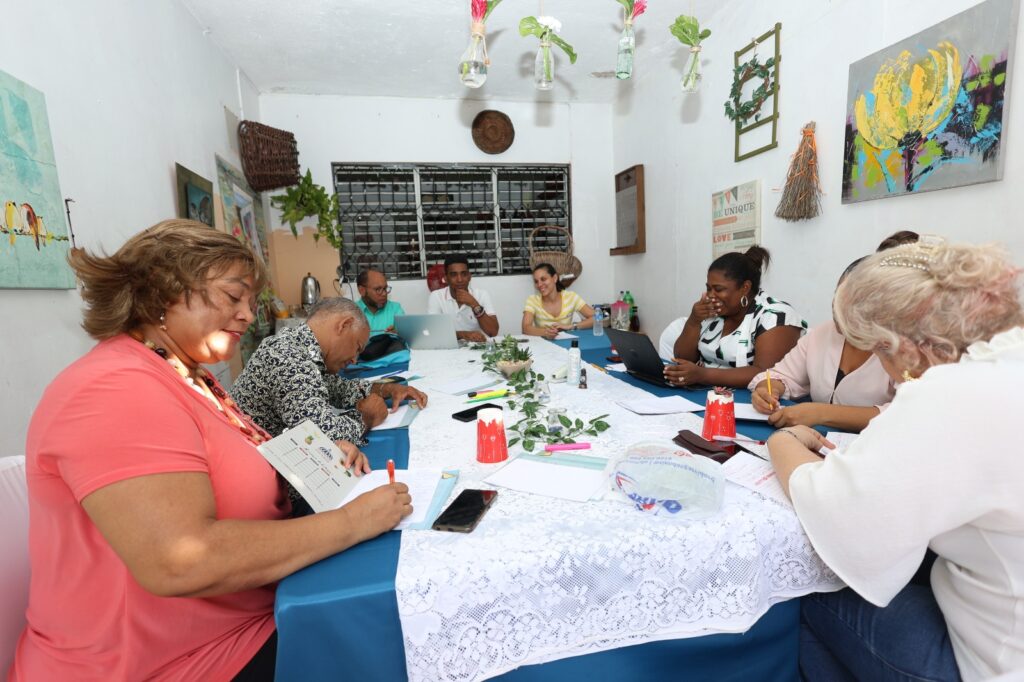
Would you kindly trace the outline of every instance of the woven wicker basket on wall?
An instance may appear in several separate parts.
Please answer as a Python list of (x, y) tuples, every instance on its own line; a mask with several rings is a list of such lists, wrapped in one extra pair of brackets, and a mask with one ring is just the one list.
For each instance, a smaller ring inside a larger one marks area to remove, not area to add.
[[(542, 263), (548, 263), (552, 265), (558, 274), (559, 280), (564, 287), (568, 287), (580, 277), (582, 272), (582, 262), (574, 256), (574, 241), (569, 230), (560, 226), (550, 225), (536, 227), (529, 235), (530, 263), (532, 269)], [(564, 233), (566, 240), (566, 251), (536, 250), (535, 237), (542, 231), (551, 231)]]
[(296, 185), (300, 179), (297, 144), (294, 135), (290, 132), (278, 129), (253, 121), (240, 121), (238, 131), (242, 169), (249, 184), (256, 192)]

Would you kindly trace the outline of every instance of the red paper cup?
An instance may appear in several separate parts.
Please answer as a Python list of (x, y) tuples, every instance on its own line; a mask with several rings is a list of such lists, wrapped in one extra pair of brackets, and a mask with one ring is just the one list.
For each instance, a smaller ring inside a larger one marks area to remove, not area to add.
[(484, 408), (477, 413), (477, 461), (484, 463), (497, 463), (507, 460), (508, 456), (507, 442), (503, 422), (503, 410), (499, 408)]
[(732, 392), (720, 392), (711, 389), (707, 394), (705, 414), (703, 425), (702, 437), (706, 440), (713, 440), (714, 436), (736, 437), (734, 402)]

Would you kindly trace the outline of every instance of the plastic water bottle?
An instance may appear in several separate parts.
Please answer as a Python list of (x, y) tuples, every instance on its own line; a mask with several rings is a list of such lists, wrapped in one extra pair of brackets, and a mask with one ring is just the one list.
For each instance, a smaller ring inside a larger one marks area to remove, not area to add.
[(571, 347), (568, 352), (568, 363), (567, 384), (575, 387), (579, 385), (581, 365), (581, 352), (579, 348), (579, 340), (574, 338)]
[(593, 336), (603, 336), (604, 334), (603, 324), (604, 316), (603, 309), (599, 306), (595, 306), (594, 313)]

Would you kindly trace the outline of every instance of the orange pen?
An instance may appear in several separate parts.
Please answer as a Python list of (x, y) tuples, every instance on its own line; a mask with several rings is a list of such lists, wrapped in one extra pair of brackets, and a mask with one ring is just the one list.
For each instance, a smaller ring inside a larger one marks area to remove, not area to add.
[(389, 479), (390, 484), (395, 484), (395, 462), (390, 458), (387, 462), (387, 468)]

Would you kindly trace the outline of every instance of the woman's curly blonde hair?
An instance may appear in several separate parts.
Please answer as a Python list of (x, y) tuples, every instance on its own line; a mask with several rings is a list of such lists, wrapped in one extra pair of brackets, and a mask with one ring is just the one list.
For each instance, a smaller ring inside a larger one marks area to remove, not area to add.
[(240, 263), (254, 279), (254, 292), (258, 293), (265, 287), (267, 279), (264, 264), (248, 247), (237, 239), (196, 221), (174, 219), (163, 221), (133, 236), (111, 256), (93, 255), (81, 249), (72, 250), (67, 258), (81, 285), (81, 294), (86, 304), (82, 326), (89, 335), (100, 340), (127, 332), (144, 323), (156, 324), (168, 306), (184, 298), (187, 302), (195, 292), (209, 302), (206, 291), (207, 281)]
[(977, 341), (987, 340), (997, 333), (1024, 324), (1018, 284), (1019, 269), (1010, 262), (1004, 248), (994, 245), (947, 244), (936, 237), (924, 243), (902, 245), (870, 256), (856, 266), (838, 288), (832, 304), (835, 320), (841, 332), (856, 347), (881, 353), (896, 361), (896, 365), (920, 372), (932, 365), (956, 362), (969, 345)]

